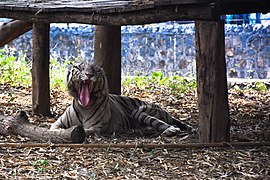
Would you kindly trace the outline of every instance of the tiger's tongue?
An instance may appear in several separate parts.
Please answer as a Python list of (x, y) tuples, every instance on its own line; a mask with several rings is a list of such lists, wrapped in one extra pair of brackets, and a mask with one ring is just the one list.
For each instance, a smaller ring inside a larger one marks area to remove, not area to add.
[(90, 85), (84, 82), (81, 84), (81, 89), (79, 97), (80, 99), (81, 104), (82, 102), (83, 107), (85, 107), (89, 104), (90, 100), (91, 91), (91, 87), (88, 86)]

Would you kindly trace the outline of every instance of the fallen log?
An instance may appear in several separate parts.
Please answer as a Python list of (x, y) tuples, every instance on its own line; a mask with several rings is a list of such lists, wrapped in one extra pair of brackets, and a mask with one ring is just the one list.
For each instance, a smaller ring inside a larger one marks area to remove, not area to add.
[(54, 130), (53, 131), (46, 129), (48, 128), (43, 128), (30, 123), (28, 119), (28, 117), (24, 111), (20, 111), (16, 116), (0, 116), (0, 134), (5, 136), (10, 135), (19, 135), (24, 137), (28, 137), (29, 139), (34, 140), (40, 142), (63, 143), (83, 143), (85, 139), (85, 132), (82, 126), (74, 126), (68, 129)]
[(18, 20), (13, 20), (6, 23), (5, 23), (1, 26), (0, 27), (0, 47), (2, 47), (11, 41), (15, 39), (21, 35), (32, 29), (32, 24), (24, 21)]

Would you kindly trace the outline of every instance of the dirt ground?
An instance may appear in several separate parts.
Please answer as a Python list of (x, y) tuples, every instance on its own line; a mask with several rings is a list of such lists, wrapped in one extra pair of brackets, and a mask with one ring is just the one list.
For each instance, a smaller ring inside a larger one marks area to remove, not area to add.
[[(5, 137), (0, 134), (0, 179), (270, 179), (270, 146), (246, 147), (228, 147), (175, 149), (153, 148), (114, 148), (110, 147), (106, 148), (83, 148), (61, 147), (29, 147), (25, 148), (19, 147), (15, 148), (4, 146), (5, 143), (34, 143), (25, 137), (15, 136), (11, 136)], [(231, 129), (231, 142), (270, 142), (270, 94), (249, 90), (244, 91), (229, 90), (229, 98)], [(26, 111), (31, 123), (44, 127), (48, 127), (65, 109), (71, 103), (71, 99), (65, 92), (55, 89), (51, 91), (51, 110), (55, 117), (53, 118), (38, 116), (33, 116), (31, 112), (31, 88), (27, 87), (12, 87), (4, 85), (0, 85), (0, 115), (13, 115), (18, 111), (22, 110)], [(198, 129), (198, 113), (196, 92), (191, 92), (174, 95), (166, 88), (157, 88), (147, 87), (141, 89), (135, 87), (123, 87), (122, 94), (139, 98), (146, 101), (158, 104), (180, 120), (187, 122)], [(88, 137), (89, 143), (97, 143), (106, 144), (111, 143), (125, 144), (127, 143), (136, 145), (142, 143), (161, 144), (198, 143), (198, 135), (194, 134), (189, 136), (165, 138), (160, 136), (150, 137), (115, 138), (111, 139), (99, 137)], [(40, 122), (36, 122), (34, 117), (38, 117)]]

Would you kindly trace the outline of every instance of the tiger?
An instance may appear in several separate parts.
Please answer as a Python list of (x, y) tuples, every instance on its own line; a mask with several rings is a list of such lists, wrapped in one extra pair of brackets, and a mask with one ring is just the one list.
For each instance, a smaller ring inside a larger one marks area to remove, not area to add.
[(140, 100), (139, 99), (121, 95), (109, 94), (109, 90), (106, 75), (102, 68), (94, 64), (84, 62), (73, 66), (67, 71), (66, 82), (68, 94), (73, 97), (72, 103), (65, 111), (55, 122), (51, 124), (50, 130), (56, 130), (62, 128), (66, 129), (73, 126), (78, 125), (83, 127), (87, 136), (94, 135), (109, 136), (114, 133), (119, 134), (123, 133), (127, 130), (131, 130), (149, 127), (164, 136), (175, 136), (184, 131), (191, 132), (195, 129), (188, 124), (181, 122), (173, 117), (166, 111), (157, 105)]

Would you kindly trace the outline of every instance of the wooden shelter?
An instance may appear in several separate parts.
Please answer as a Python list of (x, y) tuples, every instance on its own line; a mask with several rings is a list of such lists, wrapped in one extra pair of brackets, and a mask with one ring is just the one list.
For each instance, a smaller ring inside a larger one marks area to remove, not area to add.
[(197, 75), (198, 90), (199, 124), (200, 142), (214, 142), (229, 141), (229, 126), (230, 128), (228, 101), (224, 40), (224, 23), (219, 17), (224, 14), (233, 14), (259, 12), (266, 13), (270, 11), (270, 0), (157, 0), (53, 0), (0, 0), (0, 17), (26, 21), (33, 24), (33, 52), (32, 81), (33, 95), (32, 93), (33, 112), (50, 116), (49, 76), (49, 39), (50, 23), (83, 23), (97, 25), (95, 28), (95, 63), (104, 67), (108, 77), (110, 92), (120, 94), (121, 70), (121, 25), (133, 25), (155, 23), (176, 20), (195, 20), (196, 34), (195, 32)]

